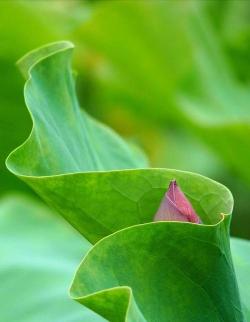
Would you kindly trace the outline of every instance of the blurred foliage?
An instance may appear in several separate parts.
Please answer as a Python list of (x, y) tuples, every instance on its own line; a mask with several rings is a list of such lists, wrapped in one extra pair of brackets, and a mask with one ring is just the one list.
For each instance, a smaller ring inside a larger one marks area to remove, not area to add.
[(89, 310), (78, 305), (69, 298), (67, 292), (73, 273), (83, 254), (89, 250), (90, 244), (75, 231), (60, 216), (55, 216), (49, 208), (31, 198), (21, 194), (11, 194), (0, 199), (0, 243), (1, 265), (0, 271), (1, 285), (0, 291), (1, 309), (1, 321), (16, 322), (18, 316), (18, 322), (42, 322), (46, 321), (61, 322), (73, 322), (82, 321), (105, 322), (101, 317)]
[(80, 102), (91, 114), (110, 125), (127, 138), (141, 145), (149, 155), (152, 166), (174, 168), (198, 172), (220, 181), (231, 189), (235, 198), (235, 212), (232, 230), (234, 235), (250, 238), (249, 224), (250, 162), (249, 142), (250, 128), (249, 93), (250, 71), (248, 62), (250, 55), (250, 3), (246, 1), (73, 1), (1, 1), (0, 20), (1, 49), (0, 54), (0, 82), (1, 86), (0, 105), (1, 120), (0, 135), (1, 148), (0, 167), (2, 184), (0, 192), (16, 189), (25, 189), (23, 185), (5, 171), (4, 160), (9, 152), (26, 138), (31, 128), (30, 118), (23, 102), (23, 81), (13, 63), (28, 51), (51, 41), (66, 39), (76, 42), (75, 66), (78, 71), (77, 87)]

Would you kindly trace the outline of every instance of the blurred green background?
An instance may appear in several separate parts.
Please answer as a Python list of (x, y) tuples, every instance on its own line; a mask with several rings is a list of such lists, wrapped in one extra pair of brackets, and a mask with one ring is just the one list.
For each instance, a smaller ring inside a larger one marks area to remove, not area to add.
[(58, 1), (20, 1), (11, 0), (0, 2), (0, 89), (0, 112), (1, 120), (0, 133), (1, 155), (0, 162), (1, 180), (0, 191), (1, 195), (20, 190), (27, 195), (32, 193), (25, 185), (7, 172), (4, 162), (9, 152), (25, 140), (31, 131), (31, 120), (24, 104), (23, 93), (24, 82), (15, 65), (16, 61), (28, 51), (49, 42), (66, 39), (75, 43), (74, 67), (77, 72), (77, 90), (81, 105), (92, 115), (111, 126), (128, 140), (135, 142), (145, 150), (153, 167), (166, 167), (197, 172), (219, 181), (229, 187), (235, 197), (235, 207), (232, 226), (232, 235), (246, 238), (250, 238), (250, 95), (249, 87), (250, 83), (250, 2), (237, 0), (233, 1), (131, 1)]

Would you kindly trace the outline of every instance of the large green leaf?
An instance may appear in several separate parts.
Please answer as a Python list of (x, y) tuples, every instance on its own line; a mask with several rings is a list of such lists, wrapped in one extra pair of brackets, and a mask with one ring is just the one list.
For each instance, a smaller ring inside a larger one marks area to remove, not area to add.
[[(42, 48), (24, 57), (20, 63), (21, 69), (28, 79), (25, 86), (25, 99), (33, 120), (33, 130), (26, 142), (12, 153), (7, 160), (7, 166), (15, 174), (30, 185), (49, 204), (57, 210), (92, 243), (100, 240), (89, 253), (80, 269), (73, 287), (73, 295), (86, 305), (110, 321), (122, 321), (126, 318), (131, 321), (142, 320), (156, 321), (175, 320), (192, 321), (204, 315), (204, 321), (243, 321), (242, 312), (229, 249), (229, 226), (233, 203), (232, 195), (227, 188), (207, 178), (192, 173), (163, 169), (141, 169), (147, 164), (142, 154), (127, 144), (113, 132), (95, 121), (79, 108), (74, 90), (74, 83), (70, 67), (72, 44), (67, 42), (59, 42)], [(176, 222), (168, 223), (150, 223), (156, 211), (169, 183), (173, 178), (177, 180), (202, 220), (203, 225)], [(155, 296), (160, 296), (160, 300), (155, 301)]]
[(53, 212), (36, 200), (19, 195), (11, 194), (1, 199), (0, 204), (0, 254), (1, 258), (0, 277), (1, 282), (0, 293), (1, 311), (0, 320), (11, 322), (64, 322), (94, 321), (98, 322), (105, 321), (92, 312), (77, 305), (70, 299), (67, 293), (69, 282), (76, 265), (83, 253), (89, 249), (90, 244), (70, 228), (62, 219), (57, 217)]
[(168, 222), (162, 223), (152, 223), (136, 226), (122, 230), (102, 240), (93, 247), (84, 259), (77, 272), (72, 287), (72, 296), (81, 303), (95, 310), (110, 321), (229, 321), (243, 321), (240, 304), (238, 299), (231, 259), (229, 253), (229, 242), (225, 231), (227, 227), (223, 222), (213, 227), (204, 225), (200, 226), (187, 224), (178, 225)]
[[(74, 91), (74, 86), (70, 68), (70, 61), (72, 49), (72, 44), (65, 42), (60, 42), (42, 48), (24, 57), (20, 62), (21, 70), (30, 76), (25, 86), (25, 99), (34, 123), (32, 133), (25, 143), (14, 151), (7, 160), (7, 166), (15, 174), (30, 185), (50, 204), (58, 210), (86, 237), (93, 242), (119, 229), (140, 223), (151, 221), (170, 179), (176, 177), (184, 190), (190, 197), (205, 223), (216, 223), (220, 212), (231, 213), (231, 195), (224, 187), (208, 179), (194, 174), (162, 169), (149, 169), (113, 171), (108, 170), (142, 167), (146, 164), (141, 154), (132, 149), (120, 138), (110, 130), (92, 119), (85, 112), (80, 111)], [(126, 216), (119, 215), (126, 212)]]
[[(70, 66), (71, 60), (72, 44), (68, 42), (59, 42), (42, 48), (23, 58), (19, 63), (23, 73), (30, 76), (25, 86), (25, 99), (31, 113), (34, 125), (31, 135), (25, 143), (11, 154), (7, 161), (8, 168), (29, 184), (50, 204), (56, 208), (63, 211), (63, 215), (81, 232), (90, 240), (94, 241), (120, 228), (132, 224), (136, 219), (127, 219), (128, 224), (120, 219), (117, 224), (113, 222), (112, 214), (106, 215), (110, 208), (110, 201), (105, 196), (110, 189), (110, 185), (107, 180), (104, 172), (93, 173), (94, 170), (107, 170), (123, 168), (135, 168), (139, 166), (144, 167), (147, 163), (142, 153), (136, 147), (131, 147), (108, 128), (94, 120), (79, 108), (74, 90), (74, 83)], [(66, 203), (62, 205), (65, 194), (69, 194)], [(76, 173), (73, 175), (58, 176), (64, 173)], [(119, 192), (115, 186), (113, 191), (119, 196)], [(73, 190), (67, 192), (68, 187), (72, 186)], [(100, 201), (106, 198), (106, 205)], [(82, 188), (77, 187), (77, 180)], [(79, 171), (86, 172), (80, 175)], [(61, 180), (66, 180), (65, 185)], [(81, 206), (82, 201), (85, 206)], [(49, 189), (53, 190), (52, 194)]]

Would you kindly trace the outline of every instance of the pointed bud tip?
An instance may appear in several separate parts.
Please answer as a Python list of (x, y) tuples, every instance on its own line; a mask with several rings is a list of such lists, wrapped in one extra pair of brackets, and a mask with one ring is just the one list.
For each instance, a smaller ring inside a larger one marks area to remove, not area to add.
[(177, 182), (176, 179), (174, 179), (170, 181), (169, 187), (173, 186), (177, 186)]
[(192, 222), (197, 224), (202, 223), (199, 217), (196, 213), (191, 204), (187, 198), (178, 185), (176, 179), (171, 180), (167, 191), (161, 203), (159, 208), (154, 217), (154, 221), (175, 221)]

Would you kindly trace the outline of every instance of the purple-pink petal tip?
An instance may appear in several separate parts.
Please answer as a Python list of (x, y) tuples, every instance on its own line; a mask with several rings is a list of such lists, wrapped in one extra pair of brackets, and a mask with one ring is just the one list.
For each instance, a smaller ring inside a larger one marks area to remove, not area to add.
[(199, 224), (202, 223), (199, 217), (196, 213), (191, 204), (178, 185), (176, 180), (172, 180), (169, 185), (169, 187), (161, 202), (160, 206), (156, 213), (154, 217), (154, 221), (176, 221), (191, 222)]

